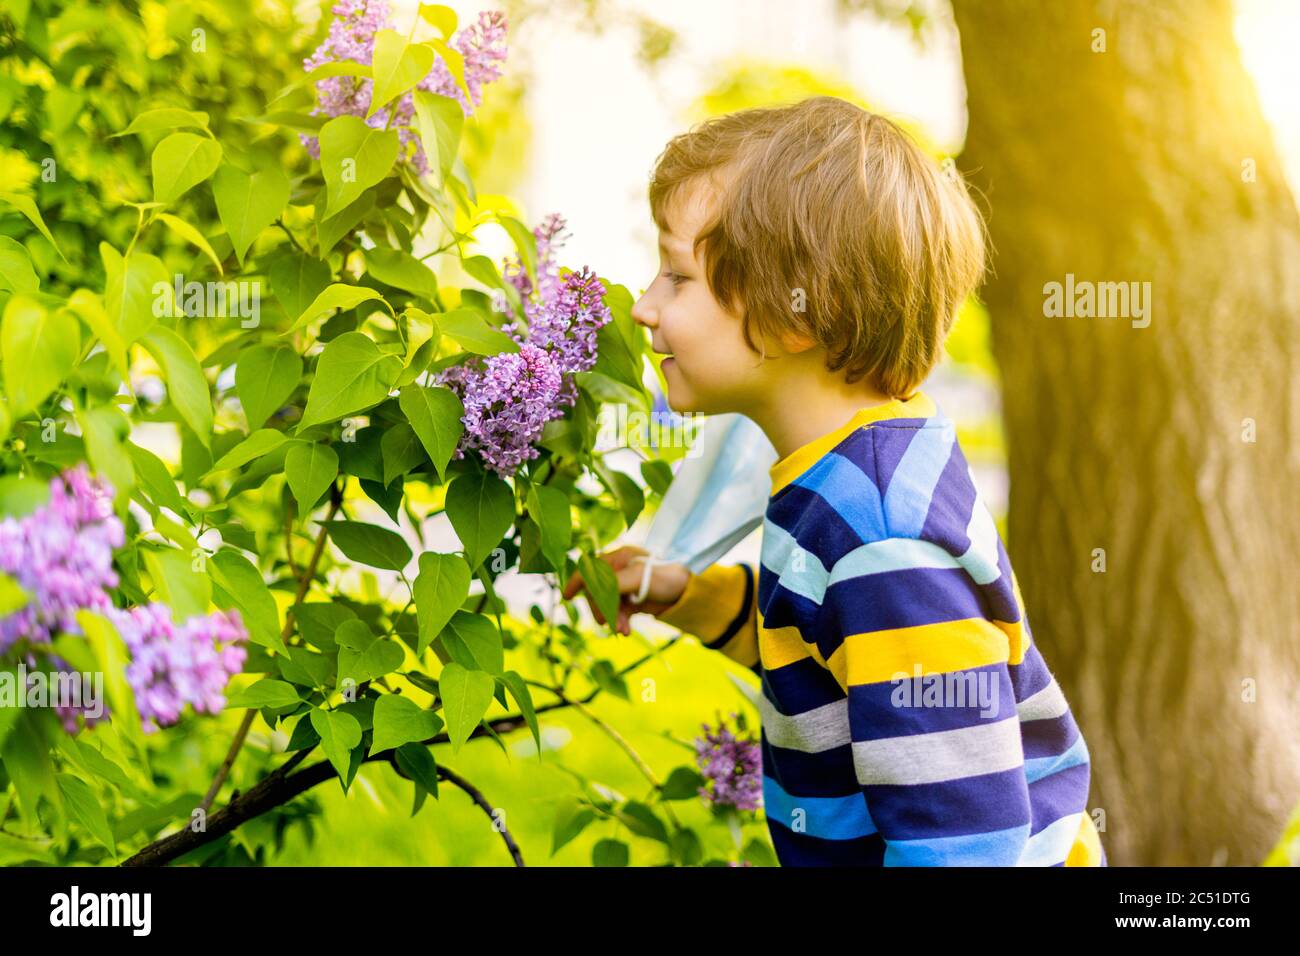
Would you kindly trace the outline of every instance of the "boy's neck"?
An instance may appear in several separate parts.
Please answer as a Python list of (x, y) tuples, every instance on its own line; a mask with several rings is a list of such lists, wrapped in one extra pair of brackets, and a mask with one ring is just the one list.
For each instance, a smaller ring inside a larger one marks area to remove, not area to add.
[(846, 424), (861, 409), (888, 403), (892, 398), (877, 391), (863, 380), (850, 385), (839, 378), (829, 378), (824, 367), (804, 376), (791, 376), (759, 398), (744, 413), (761, 427), (782, 460), (798, 449)]

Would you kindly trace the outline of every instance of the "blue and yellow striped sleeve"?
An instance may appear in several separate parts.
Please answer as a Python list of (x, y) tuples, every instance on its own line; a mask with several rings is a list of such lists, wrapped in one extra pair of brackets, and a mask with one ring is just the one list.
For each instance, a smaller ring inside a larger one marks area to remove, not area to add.
[(696, 574), (692, 575), (682, 595), (674, 605), (658, 615), (658, 619), (697, 637), (708, 647), (718, 651), (746, 667), (753, 669), (759, 664), (756, 621), (757, 600), (756, 573), (751, 565), (742, 563), (735, 565), (713, 565)]
[(979, 588), (953, 555), (937, 544), (910, 538), (890, 538), (864, 544), (841, 556), (829, 573), (817, 637), (826, 665), (848, 697), (851, 748), (857, 780), (873, 827), (885, 843), (884, 866), (1015, 865), (1021, 861), (1030, 837), (1031, 807), (1016, 700), (1009, 670), (1010, 644), (1007, 633), (986, 616)]

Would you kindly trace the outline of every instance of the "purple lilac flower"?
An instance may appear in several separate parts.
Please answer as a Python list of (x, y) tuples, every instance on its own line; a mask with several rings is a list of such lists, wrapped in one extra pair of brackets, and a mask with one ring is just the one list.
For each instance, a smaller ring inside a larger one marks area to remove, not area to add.
[[(707, 724), (701, 724), (705, 734), (695, 740), (698, 764), (709, 785), (699, 788), (699, 795), (720, 806), (733, 806), (741, 810), (757, 810), (762, 803), (761, 742), (751, 739), (740, 739), (720, 718), (716, 732)], [(733, 712), (730, 717), (737, 718), (737, 714)]]
[(51, 480), (49, 502), (19, 520), (8, 516), (0, 521), (0, 570), (11, 577), (32, 597), (26, 606), (0, 619), (0, 655), (22, 639), (32, 644), (48, 644), (55, 633), (81, 634), (75, 615), (84, 608), (106, 614), (113, 606), (107, 591), (119, 583), (112, 566), (113, 551), (125, 543), (123, 524), (112, 512), (112, 491), (105, 481), (91, 478), (83, 464)]
[(580, 271), (571, 273), (564, 278), (558, 291), (529, 325), (528, 340), (549, 351), (562, 371), (568, 373), (591, 370), (596, 360), (596, 339), (598, 330), (610, 320), (611, 315), (603, 300), (606, 290), (599, 278), (586, 266)]
[(118, 627), (132, 659), (125, 672), (146, 732), (177, 723), (187, 702), (199, 713), (215, 714), (225, 706), (224, 689), (230, 677), (242, 670), (247, 652), (242, 645), (248, 637), (238, 611), (215, 612), (211, 615), (190, 617), (180, 628), (173, 623), (170, 610), (166, 605), (155, 602), (117, 615)]
[(558, 213), (551, 213), (533, 231), (536, 241), (536, 257), (537, 287), (534, 291), (533, 282), (518, 256), (511, 256), (506, 259), (502, 270), (504, 279), (515, 287), (524, 303), (525, 318), (530, 326), (534, 318), (555, 296), (559, 283), (559, 271), (556, 259), (556, 252), (569, 237), (563, 234), (567, 221)]
[(467, 450), (478, 450), (487, 465), (503, 477), (509, 477), (523, 461), (538, 457), (534, 446), (547, 421), (560, 417), (577, 402), (578, 390), (573, 373), (590, 370), (596, 362), (598, 330), (612, 318), (603, 300), (607, 289), (588, 267), (561, 277), (554, 253), (564, 242), (565, 219), (554, 212), (533, 230), (537, 243), (537, 285), (516, 257), (505, 261), (502, 275), (520, 294), (524, 304), (525, 328), (509, 332), (521, 349), (520, 354), (506, 353), (483, 360), (476, 358), (440, 371), (434, 381), (455, 391), (465, 406), (464, 435), (454, 455), (461, 459)]
[(504, 352), (476, 362), (471, 368), (460, 367), (456, 376), (443, 378), (444, 384), (458, 385), (465, 411), (462, 421), (466, 430), (455, 457), (462, 458), (466, 450), (478, 450), (487, 465), (502, 476), (513, 474), (524, 461), (537, 457), (538, 451), (534, 446), (546, 423), (563, 413), (556, 403), (561, 387), (561, 373), (546, 351), (525, 342), (518, 353)]
[[(126, 675), (147, 730), (175, 722), (187, 701), (199, 712), (214, 713), (224, 705), (223, 689), (230, 676), (243, 668), (247, 633), (237, 611), (192, 617), (179, 628), (172, 625), (170, 608), (158, 602), (126, 611), (115, 607), (109, 592), (120, 583), (112, 567), (113, 551), (125, 543), (124, 527), (112, 510), (113, 488), (105, 481), (91, 477), (83, 463), (51, 480), (48, 502), (20, 520), (10, 517), (0, 520), (0, 570), (9, 575), (32, 597), (26, 606), (0, 619), (0, 655), (25, 640), (29, 667), (39, 666), (32, 648), (49, 644), (56, 633), (82, 634), (75, 615), (83, 609), (99, 613), (113, 622), (132, 656)], [(68, 704), (54, 707), (68, 733), (77, 732), (79, 716), (87, 727), (98, 719)], [(55, 672), (71, 672), (67, 662), (47, 651), (44, 655)]]
[[(468, 98), (440, 56), (429, 73), (415, 88), (456, 99), (467, 116), (482, 102), (482, 86), (502, 76), (500, 66), (506, 58), (507, 17), (499, 11), (483, 11), (476, 22), (458, 32), (449, 44), (464, 56), (464, 80), (469, 92)], [(398, 98), (395, 106), (382, 108), (366, 119), (371, 99), (372, 79), (343, 76), (323, 78), (316, 83), (319, 106), (313, 109), (312, 115), (338, 116), (351, 115), (362, 117), (369, 126), (381, 129), (389, 127), (389, 109), (394, 110), (393, 125), (398, 131), (402, 160), (410, 163), (421, 175), (428, 171), (428, 159), (418, 136), (410, 127), (415, 118), (413, 90)], [(335, 16), (326, 39), (303, 64), (308, 72), (327, 62), (350, 60), (369, 65), (373, 60), (375, 32), (391, 27), (389, 4), (384, 0), (341, 0), (331, 8)], [(301, 142), (313, 158), (319, 158), (319, 138), (299, 133)]]
[[(76, 734), (82, 726), (89, 727), (109, 719), (109, 711), (106, 703), (100, 700), (99, 714), (93, 714), (87, 697), (91, 691), (84, 679), (85, 675), (77, 671), (64, 659), (52, 653), (45, 655), (46, 665), (43, 669), (41, 662), (34, 653), (27, 653), (25, 657), (27, 672), (25, 693), (31, 694), (40, 674), (45, 680), (46, 691), (53, 709), (68, 734)], [(55, 688), (59, 682), (65, 680), (61, 675), (74, 675), (79, 682), (82, 701), (79, 707), (68, 703), (56, 702)]]

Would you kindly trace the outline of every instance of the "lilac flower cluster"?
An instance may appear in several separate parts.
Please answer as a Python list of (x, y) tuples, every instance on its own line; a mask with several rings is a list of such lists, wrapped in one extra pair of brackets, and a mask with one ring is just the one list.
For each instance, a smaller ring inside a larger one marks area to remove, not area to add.
[(160, 602), (119, 613), (118, 626), (132, 657), (126, 671), (146, 733), (177, 722), (186, 703), (191, 703), (197, 712), (215, 714), (225, 706), (224, 688), (231, 676), (241, 672), (247, 653), (243, 645), (247, 635), (237, 611), (216, 612), (211, 615), (190, 617), (179, 629), (172, 621), (170, 608)]
[(8, 516), (0, 521), (0, 570), (15, 580), (33, 599), (24, 607), (0, 619), (0, 656), (22, 638), (33, 644), (48, 644), (56, 633), (81, 633), (74, 615), (83, 608), (107, 614), (114, 608), (108, 590), (117, 586), (118, 578), (112, 567), (113, 550), (124, 545), (124, 528), (112, 511), (112, 491), (104, 481), (91, 478), (82, 464), (50, 482), (48, 502), (20, 520)]
[[(720, 719), (716, 731), (707, 724), (701, 724), (705, 734), (695, 740), (697, 762), (709, 785), (699, 788), (699, 795), (719, 806), (732, 806), (741, 810), (757, 810), (761, 804), (762, 787), (761, 768), (761, 745), (759, 741), (739, 738), (727, 725), (725, 720)], [(737, 714), (733, 712), (730, 717), (737, 718)]]
[[(467, 116), (482, 102), (482, 86), (502, 76), (500, 68), (506, 57), (507, 18), (499, 11), (482, 11), (477, 21), (457, 33), (449, 44), (464, 56), (464, 78), (469, 97), (451, 74), (440, 56), (429, 73), (414, 88), (456, 99)], [(389, 4), (384, 0), (341, 0), (331, 8), (336, 18), (331, 22), (327, 38), (303, 64), (308, 72), (326, 63), (350, 60), (368, 65), (372, 63), (376, 31), (391, 28)], [(340, 76), (323, 78), (316, 83), (319, 106), (313, 110), (313, 115), (337, 116), (352, 115), (364, 118), (371, 104), (372, 79)], [(391, 107), (382, 108), (364, 122), (377, 129), (389, 127), (389, 109), (394, 109), (393, 126), (397, 129), (401, 146), (400, 156), (422, 175), (429, 170), (423, 143), (410, 127), (414, 119), (414, 91), (408, 91)], [(319, 158), (319, 138), (299, 133), (301, 142), (313, 158)]]
[(560, 417), (578, 400), (574, 373), (591, 370), (596, 361), (598, 330), (612, 318), (603, 300), (607, 289), (588, 267), (561, 277), (554, 256), (565, 222), (554, 213), (533, 231), (537, 242), (537, 287), (518, 262), (508, 262), (502, 272), (523, 299), (526, 329), (509, 333), (520, 346), (519, 353), (505, 352), (482, 359), (477, 357), (439, 372), (434, 381), (455, 390), (465, 407), (463, 436), (454, 456), (459, 459), (468, 451), (478, 451), (486, 465), (502, 477), (510, 477), (524, 461), (538, 457), (536, 444), (547, 422)]
[[(185, 701), (201, 712), (213, 713), (225, 704), (221, 692), (230, 676), (243, 668), (247, 633), (236, 611), (192, 617), (178, 629), (172, 624), (170, 608), (158, 602), (126, 611), (115, 607), (109, 592), (120, 583), (112, 565), (113, 551), (125, 543), (124, 527), (112, 510), (113, 490), (106, 481), (92, 478), (83, 463), (51, 480), (48, 502), (25, 517), (0, 519), (0, 570), (11, 577), (32, 597), (25, 606), (0, 619), (0, 656), (25, 641), (25, 659), (33, 669), (38, 665), (32, 650), (50, 644), (55, 634), (82, 634), (76, 612), (89, 609), (111, 620), (132, 655), (126, 674), (147, 730), (177, 721)], [(55, 708), (70, 733), (76, 732), (78, 712), (71, 707)], [(70, 671), (65, 661), (45, 651), (57, 671)], [(95, 722), (89, 714), (82, 712), (87, 725)]]

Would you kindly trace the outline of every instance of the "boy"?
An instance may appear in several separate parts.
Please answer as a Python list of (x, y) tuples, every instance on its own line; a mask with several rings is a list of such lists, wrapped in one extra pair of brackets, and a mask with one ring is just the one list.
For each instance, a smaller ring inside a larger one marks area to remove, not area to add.
[(959, 179), (945, 176), (892, 122), (832, 97), (817, 97), (791, 106), (743, 111), (713, 120), (671, 140), (656, 163), (649, 198), (660, 233), (661, 273), (635, 304), (632, 316), (649, 329), (675, 411), (741, 412), (761, 426), (778, 452), (764, 525), (760, 568), (715, 565), (694, 576), (683, 565), (654, 565), (640, 605), (626, 596), (641, 589), (643, 548), (623, 547), (607, 555), (623, 595), (617, 627), (627, 634), (629, 613), (648, 610), (760, 675), (764, 806), (773, 843), (782, 865), (1107, 865), (1087, 807), (1089, 752), (1059, 687), (1031, 638), (1016, 579), (948, 421), (918, 386), (937, 362), (954, 314), (984, 273), (983, 223)]

